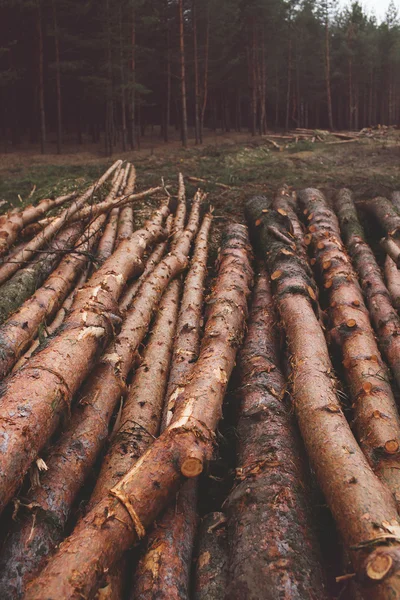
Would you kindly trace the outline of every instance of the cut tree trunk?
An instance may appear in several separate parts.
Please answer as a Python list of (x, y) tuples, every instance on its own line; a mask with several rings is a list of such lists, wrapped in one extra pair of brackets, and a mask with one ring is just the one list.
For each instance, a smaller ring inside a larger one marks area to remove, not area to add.
[(49, 211), (76, 197), (78, 193), (74, 192), (57, 198), (55, 200), (47, 199), (42, 200), (38, 205), (26, 207), (22, 212), (14, 213), (13, 212), (0, 216), (0, 256), (5, 256), (19, 236), (20, 232), (28, 225), (38, 220)]
[(179, 173), (178, 201), (178, 204), (174, 221), (173, 234), (172, 243), (176, 243), (180, 236), (180, 235), (184, 228), (185, 224), (187, 208), (186, 205), (186, 195), (184, 179), (182, 173)]
[(292, 252), (291, 225), (288, 217), (271, 210), (260, 217), (263, 208), (269, 208), (257, 199), (247, 204), (248, 218), (266, 257), (281, 320), (287, 336), (292, 366), (292, 393), (295, 411), (305, 445), (319, 484), (347, 547), (365, 600), (386, 600), (400, 594), (400, 544), (397, 540), (400, 522), (395, 501), (389, 490), (375, 475), (358, 445), (343, 413), (336, 392), (337, 386), (324, 335), (317, 318), (318, 312), (315, 297), (315, 285), (304, 269), (302, 259)]
[[(84, 288), (77, 295), (63, 330), (38, 353), (32, 357), (27, 365), (9, 378), (2, 390), (2, 400), (0, 408), (0, 439), (7, 442), (0, 445), (0, 511), (7, 504), (18, 488), (28, 468), (55, 430), (61, 418), (69, 408), (72, 396), (78, 389), (92, 368), (97, 356), (114, 335), (114, 326), (120, 324), (118, 313), (118, 301), (127, 280), (142, 270), (142, 257), (147, 246), (160, 239), (163, 234), (162, 224), (170, 209), (164, 205), (144, 228), (136, 232), (130, 239), (123, 242), (118, 249), (90, 279)], [(16, 413), (15, 406), (20, 407)]]
[(117, 232), (120, 208), (115, 208), (111, 210), (108, 222), (105, 228), (104, 233), (99, 243), (96, 260), (100, 267), (111, 255), (114, 249)]
[[(129, 238), (132, 234), (134, 230), (133, 215), (133, 209), (131, 204), (129, 204), (121, 208), (119, 217), (116, 244), (116, 248), (125, 239)], [(136, 171), (134, 166), (132, 164), (128, 179), (125, 183), (123, 191), (123, 196), (129, 196), (133, 194), (136, 183)]]
[(237, 427), (238, 445), (238, 460), (236, 472), (236, 483), (225, 505), (228, 518), (229, 544), (229, 576), (227, 582), (227, 597), (237, 600), (244, 599), (248, 600), (285, 598), (289, 589), (291, 600), (308, 598), (317, 600), (326, 598), (319, 548), (314, 529), (310, 492), (303, 454), (289, 398), (285, 398), (286, 392), (286, 381), (280, 368), (280, 338), (268, 275), (261, 266), (255, 289), (247, 336), (240, 357), (240, 413)]
[(144, 536), (145, 530), (172, 499), (184, 477), (196, 477), (204, 467), (204, 462), (211, 456), (216, 426), (221, 416), (222, 402), (243, 334), (247, 309), (247, 301), (252, 274), (247, 231), (243, 226), (235, 225), (228, 230), (221, 252), (219, 273), (209, 307), (209, 313), (200, 356), (186, 390), (179, 417), (150, 447), (137, 463), (110, 492), (107, 498), (98, 503), (78, 525), (40, 575), (29, 585), (25, 596), (26, 600), (41, 599), (46, 589), (46, 599), (63, 600), (92, 595), (101, 585), (104, 572), (112, 567), (135, 541)]
[[(335, 206), (344, 240), (359, 278), (373, 324), (383, 353), (400, 389), (400, 319), (392, 304), (389, 292), (385, 285), (380, 268), (371, 249), (366, 242), (363, 229), (358, 219), (356, 210), (350, 190), (342, 189), (338, 194), (335, 202)], [(393, 266), (397, 269), (392, 261)]]
[(400, 508), (400, 420), (389, 381), (389, 373), (379, 351), (362, 293), (350, 260), (341, 241), (339, 224), (335, 214), (328, 206), (323, 195), (316, 189), (309, 188), (300, 192), (299, 199), (308, 215), (308, 241), (326, 292), (329, 304), (328, 313), (331, 339), (340, 351), (353, 408), (355, 420), (354, 425), (360, 445), (374, 471), (388, 486)]
[[(223, 513), (215, 512), (205, 516), (202, 520), (199, 532), (198, 553), (194, 578), (194, 592), (193, 596), (194, 600), (220, 600), (230, 596), (226, 596), (229, 579), (228, 578), (228, 544), (226, 524), (226, 519)], [(243, 600), (247, 596), (241, 596)]]
[(386, 198), (382, 197), (378, 197), (363, 203), (361, 206), (367, 210), (378, 222), (381, 228), (385, 233), (386, 237), (382, 242), (386, 252), (396, 264), (399, 269), (400, 265), (400, 216), (394, 205)]
[(103, 214), (95, 220), (88, 228), (72, 252), (63, 259), (56, 270), (52, 273), (43, 286), (36, 291), (34, 295), (25, 302), (18, 311), (13, 314), (0, 328), (0, 380), (6, 376), (37, 334), (40, 326), (46, 319), (50, 319), (56, 314), (80, 273), (87, 263), (88, 255), (97, 242), (106, 218)]
[(397, 211), (400, 213), (400, 191), (394, 191), (391, 196), (391, 200)]
[(8, 279), (27, 261), (31, 259), (37, 251), (41, 249), (58, 231), (71, 221), (71, 217), (79, 211), (87, 202), (98, 188), (109, 178), (116, 169), (120, 169), (122, 161), (118, 160), (110, 167), (102, 177), (81, 196), (72, 202), (70, 206), (58, 216), (25, 246), (26, 247), (13, 257), (13, 262), (4, 264), (0, 268), (0, 284), (4, 283)]
[[(133, 580), (132, 598), (143, 600), (152, 598), (160, 600), (189, 598), (190, 575), (193, 546), (197, 522), (197, 482), (189, 479), (182, 487), (175, 501), (167, 510), (149, 535), (146, 551), (140, 561)], [(207, 271), (208, 237), (211, 224), (211, 214), (207, 214), (204, 219), (197, 238), (190, 269), (185, 281), (185, 286), (179, 316), (170, 375), (163, 414), (162, 431), (170, 424), (173, 407), (168, 405), (168, 399), (172, 399), (176, 393), (182, 392), (190, 377), (200, 348), (200, 337), (204, 296), (204, 288)], [(157, 569), (151, 568), (156, 563)]]
[(390, 294), (393, 304), (399, 312), (400, 309), (400, 273), (395, 263), (390, 256), (386, 256), (384, 269), (386, 284)]

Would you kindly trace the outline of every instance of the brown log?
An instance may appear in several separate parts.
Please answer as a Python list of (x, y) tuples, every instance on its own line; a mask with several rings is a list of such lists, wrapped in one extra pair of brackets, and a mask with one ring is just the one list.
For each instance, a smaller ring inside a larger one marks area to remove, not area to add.
[(147, 260), (145, 268), (142, 274), (138, 279), (138, 280), (128, 286), (121, 299), (119, 306), (120, 311), (123, 313), (127, 311), (131, 305), (135, 297), (143, 283), (154, 270), (163, 257), (168, 247), (168, 239), (172, 231), (173, 217), (171, 214), (167, 219), (166, 226), (167, 239), (156, 246), (154, 250)]
[[(129, 238), (132, 234), (134, 230), (133, 215), (133, 208), (131, 204), (129, 204), (120, 209), (116, 242), (116, 248), (125, 239)], [(129, 177), (124, 187), (122, 196), (129, 196), (133, 194), (136, 182), (136, 171), (134, 166), (132, 165), (130, 169), (126, 168), (129, 173)]]
[(0, 323), (4, 323), (28, 298), (30, 298), (37, 288), (42, 286), (45, 281), (66, 253), (71, 251), (83, 230), (83, 224), (79, 223), (68, 226), (58, 233), (40, 257), (28, 264), (25, 268), (21, 269), (0, 287)]
[(341, 240), (339, 224), (335, 214), (328, 206), (324, 197), (317, 189), (309, 188), (300, 192), (299, 198), (303, 207), (308, 210), (309, 236), (310, 246), (327, 295), (329, 306), (330, 336), (340, 350), (344, 367), (344, 371), (352, 402), (355, 420), (354, 425), (359, 443), (371, 466), (379, 477), (389, 486), (400, 508), (400, 421), (390, 384), (388, 370), (380, 354), (356, 274)]
[[(271, 276), (274, 294), (288, 342), (292, 367), (292, 392), (294, 408), (306, 448), (320, 486), (349, 552), (364, 598), (371, 600), (387, 600), (400, 594), (400, 544), (397, 540), (400, 522), (395, 501), (389, 490), (375, 475), (353, 436), (336, 394), (336, 383), (324, 335), (317, 318), (318, 311), (314, 297), (310, 292), (313, 284), (303, 267), (303, 261), (292, 253), (290, 245), (282, 239), (292, 231), (289, 218), (270, 210), (255, 227), (261, 205), (258, 201), (247, 205), (248, 218), (263, 249)], [(275, 227), (283, 234), (281, 240), (270, 233), (269, 226)]]
[(163, 235), (161, 225), (170, 210), (164, 205), (144, 228), (138, 231), (129, 239), (124, 241), (117, 250), (91, 278), (84, 288), (77, 294), (71, 312), (66, 321), (62, 331), (39, 352), (29, 360), (28, 364), (9, 378), (2, 391), (2, 402), (0, 408), (0, 508), (1, 511), (17, 489), (30, 465), (55, 430), (61, 418), (69, 408), (71, 399), (92, 368), (97, 356), (114, 334), (114, 326), (120, 323), (117, 303), (127, 280), (142, 270), (141, 259), (148, 244), (152, 244)]
[(308, 598), (318, 600), (326, 597), (318, 543), (315, 535), (310, 495), (300, 442), (289, 398), (285, 397), (286, 381), (280, 368), (280, 338), (269, 278), (261, 267), (255, 289), (246, 340), (240, 355), (239, 367), (240, 377), (240, 410), (237, 428), (238, 442), (238, 458), (235, 484), (225, 505), (228, 518), (229, 546), (229, 574), (226, 597), (247, 600), (286, 598), (290, 589), (290, 600)]
[(17, 239), (21, 231), (28, 225), (36, 221), (48, 211), (62, 205), (66, 202), (73, 199), (77, 196), (77, 191), (67, 195), (61, 196), (53, 200), (49, 199), (44, 199), (35, 206), (27, 206), (23, 211), (16, 213), (13, 212), (0, 216), (0, 257), (6, 255), (8, 251)]
[(37, 334), (40, 326), (44, 320), (52, 318), (59, 309), (78, 276), (84, 268), (88, 259), (87, 255), (95, 245), (98, 239), (106, 217), (102, 215), (95, 220), (88, 228), (75, 247), (75, 253), (68, 254), (61, 262), (56, 270), (52, 273), (43, 286), (36, 291), (34, 295), (23, 304), (20, 309), (11, 316), (0, 328), (0, 379), (4, 378), (10, 371)]
[[(73, 201), (71, 205), (57, 217), (25, 246), (26, 247), (14, 256), (12, 262), (4, 264), (0, 267), (0, 284), (8, 280), (24, 263), (32, 258), (36, 252), (42, 248), (54, 235), (68, 223), (72, 221), (72, 217), (84, 206), (94, 193), (111, 175), (116, 169), (120, 169), (122, 161), (119, 160), (114, 163), (99, 180), (77, 199)], [(90, 211), (91, 207), (87, 207)]]
[(400, 267), (400, 216), (394, 205), (386, 198), (382, 197), (378, 197), (361, 204), (361, 206), (369, 212), (376, 220), (385, 234), (386, 238), (381, 242), (386, 252), (396, 264), (399, 269)]
[(96, 257), (97, 263), (101, 266), (111, 255), (114, 249), (117, 232), (118, 223), (120, 208), (115, 208), (111, 210), (109, 218), (102, 237), (99, 243)]
[[(205, 516), (202, 520), (199, 532), (198, 553), (194, 581), (194, 592), (193, 596), (194, 600), (219, 600), (230, 597), (227, 593), (228, 581), (228, 545), (226, 525), (226, 519), (223, 513), (215, 512)], [(258, 598), (263, 597), (260, 592)], [(239, 596), (244, 599), (247, 596)]]
[[(189, 597), (189, 583), (192, 553), (197, 521), (197, 482), (193, 480), (185, 482), (172, 505), (168, 509), (149, 535), (146, 550), (140, 561), (133, 580), (132, 599), (136, 598), (142, 600), (153, 598), (178, 599)], [(162, 431), (169, 425), (173, 416), (174, 396), (182, 392), (189, 379), (199, 352), (205, 279), (207, 273), (208, 237), (212, 219), (211, 214), (207, 214), (204, 219), (197, 238), (190, 269), (186, 278), (179, 316), (171, 369), (163, 416)], [(173, 405), (168, 406), (168, 399), (172, 401)]]
[(184, 476), (197, 476), (212, 451), (215, 429), (220, 418), (222, 402), (235, 359), (237, 347), (240, 343), (243, 333), (247, 308), (247, 300), (252, 273), (249, 261), (250, 256), (246, 227), (232, 226), (223, 245), (218, 279), (214, 289), (201, 352), (190, 382), (186, 389), (179, 420), (172, 425), (151, 445), (149, 449), (103, 501), (99, 502), (78, 525), (40, 575), (29, 585), (25, 596), (26, 600), (42, 597), (45, 589), (47, 600), (55, 599), (60, 600), (90, 596), (101, 584), (102, 574), (116, 563), (128, 547), (144, 534), (144, 528), (150, 525), (175, 494)]
[(386, 256), (385, 262), (384, 269), (386, 284), (390, 294), (393, 304), (399, 312), (400, 309), (400, 273), (395, 262), (394, 262), (390, 256)]
[(400, 191), (394, 191), (391, 196), (391, 200), (397, 211), (400, 213)]
[(183, 230), (185, 225), (186, 215), (186, 197), (185, 186), (183, 177), (182, 173), (179, 173), (178, 201), (178, 205), (174, 222), (173, 237), (173, 243), (179, 239), (180, 234)]
[(400, 319), (392, 304), (390, 295), (384, 283), (380, 268), (371, 249), (366, 242), (363, 229), (358, 219), (357, 214), (350, 190), (342, 189), (338, 194), (335, 202), (335, 206), (338, 217), (343, 238), (358, 276), (365, 297), (372, 323), (376, 332), (382, 351), (400, 389)]
[[(0, 555), (0, 594), (2, 598), (21, 598), (27, 584), (44, 566), (60, 541), (77, 493), (94, 462), (98, 453), (108, 434), (108, 424), (116, 402), (124, 391), (120, 381), (118, 395), (107, 384), (110, 379), (103, 364), (84, 387), (68, 428), (46, 459), (48, 469), (41, 478), (40, 485), (30, 491), (25, 501), (31, 508), (24, 515), (19, 514), (17, 523), (12, 526)], [(158, 433), (176, 322), (178, 299), (171, 283), (161, 301), (156, 322), (141, 365), (137, 372), (121, 414), (121, 427), (113, 433), (113, 442), (106, 456), (94, 491), (89, 503), (89, 508), (109, 493), (109, 489), (130, 469)], [(107, 386), (108, 392), (115, 395), (113, 402), (107, 402)], [(107, 585), (115, 588), (118, 578), (114, 577)]]
[[(54, 318), (49, 325), (47, 325), (43, 333), (46, 338), (54, 334), (56, 330), (60, 327), (68, 315), (73, 303), (76, 294), (83, 286), (86, 282), (90, 268), (89, 264), (82, 272), (76, 283), (75, 287), (64, 301)], [(28, 349), (14, 366), (12, 370), (12, 373), (22, 367), (32, 355), (39, 346), (41, 341), (39, 336), (31, 345), (29, 349)]]

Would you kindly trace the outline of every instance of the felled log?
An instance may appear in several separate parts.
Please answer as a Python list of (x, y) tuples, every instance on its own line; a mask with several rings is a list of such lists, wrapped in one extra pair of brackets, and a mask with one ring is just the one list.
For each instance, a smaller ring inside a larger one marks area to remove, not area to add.
[(398, 312), (400, 309), (400, 273), (396, 265), (390, 256), (387, 255), (385, 260), (384, 271), (386, 284), (393, 304)]
[[(7, 440), (7, 444), (0, 444), (0, 511), (15, 493), (31, 463), (54, 432), (62, 416), (69, 408), (71, 399), (91, 370), (98, 355), (114, 334), (114, 327), (120, 323), (118, 315), (118, 301), (127, 280), (142, 270), (141, 259), (148, 244), (156, 242), (163, 235), (162, 224), (169, 211), (168, 207), (164, 205), (146, 226), (120, 245), (118, 249), (90, 279), (76, 297), (71, 311), (61, 332), (49, 342), (43, 349), (30, 359), (27, 365), (12, 376), (3, 388), (0, 410), (0, 440)], [(15, 406), (20, 407), (16, 413)]]
[(400, 216), (394, 205), (386, 198), (382, 197), (378, 197), (362, 203), (362, 207), (366, 209), (378, 222), (380, 226), (385, 233), (386, 237), (381, 242), (386, 252), (392, 259), (399, 269), (400, 265)]
[(391, 196), (391, 200), (397, 211), (400, 212), (400, 191), (394, 191)]
[(338, 194), (335, 201), (335, 206), (338, 217), (343, 238), (352, 260), (355, 269), (358, 274), (360, 283), (364, 294), (373, 326), (375, 330), (383, 353), (400, 389), (400, 319), (392, 304), (390, 295), (384, 283), (380, 268), (371, 249), (366, 242), (363, 229), (358, 219), (350, 190), (342, 189)]
[(104, 233), (99, 243), (97, 254), (97, 263), (101, 266), (111, 255), (114, 249), (117, 232), (118, 223), (120, 208), (115, 208), (111, 210), (106, 227), (105, 228)]
[[(386, 600), (400, 594), (400, 544), (398, 540), (400, 522), (395, 501), (387, 487), (377, 477), (368, 463), (353, 435), (336, 394), (336, 383), (324, 335), (317, 318), (318, 312), (313, 284), (303, 267), (303, 262), (292, 250), (290, 243), (291, 224), (288, 217), (270, 210), (264, 217), (256, 228), (251, 202), (247, 211), (249, 220), (266, 259), (272, 282), (274, 294), (282, 323), (287, 336), (292, 366), (292, 393), (295, 411), (305, 445), (319, 484), (350, 554), (355, 572), (364, 598), (371, 600)], [(282, 234), (279, 238), (271, 232), (271, 225)], [(257, 205), (256, 219), (260, 210)]]
[[(134, 230), (133, 215), (133, 209), (131, 204), (127, 204), (121, 208), (119, 215), (116, 243), (116, 248), (125, 239), (129, 238), (132, 234)], [(136, 182), (136, 171), (133, 165), (130, 167), (129, 176), (124, 186), (123, 195), (125, 196), (129, 196), (133, 194)]]
[(156, 440), (136, 464), (110, 492), (107, 498), (97, 504), (80, 523), (39, 576), (29, 585), (25, 596), (26, 600), (41, 598), (45, 588), (47, 599), (63, 600), (81, 595), (90, 596), (101, 584), (103, 573), (119, 560), (125, 550), (145, 534), (145, 529), (168, 504), (176, 493), (184, 477), (197, 477), (212, 452), (214, 432), (221, 415), (221, 405), (243, 333), (247, 309), (247, 301), (252, 274), (249, 261), (250, 255), (246, 229), (242, 226), (231, 226), (222, 248), (219, 273), (214, 290), (201, 351), (190, 382), (185, 391), (185, 400), (177, 420)]
[(400, 507), (400, 419), (390, 384), (387, 368), (380, 354), (360, 287), (355, 273), (341, 240), (339, 224), (335, 214), (329, 207), (323, 195), (317, 189), (310, 188), (300, 191), (299, 197), (302, 206), (308, 210), (308, 240), (329, 301), (330, 336), (340, 350), (355, 417), (354, 425), (360, 445), (371, 466), (388, 486)]
[(238, 455), (235, 484), (224, 505), (228, 518), (229, 546), (229, 573), (226, 596), (233, 599), (249, 600), (285, 598), (289, 589), (291, 599), (326, 598), (319, 548), (314, 529), (310, 492), (300, 443), (289, 398), (285, 399), (286, 381), (280, 368), (280, 343), (277, 319), (271, 293), (269, 277), (261, 266), (255, 288), (247, 335), (239, 359), (240, 387), (240, 409), (237, 427)]
[(219, 600), (229, 597), (227, 590), (229, 580), (228, 569), (228, 544), (226, 526), (226, 519), (223, 513), (215, 512), (205, 516), (202, 520), (199, 532), (198, 552), (194, 580), (194, 592), (193, 596), (194, 600)]

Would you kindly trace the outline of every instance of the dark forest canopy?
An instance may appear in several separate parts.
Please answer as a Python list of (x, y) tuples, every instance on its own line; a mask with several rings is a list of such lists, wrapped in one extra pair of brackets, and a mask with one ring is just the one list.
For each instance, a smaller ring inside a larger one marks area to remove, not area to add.
[(0, 121), (1, 151), (17, 147), (22, 142), (41, 143), (42, 151), (51, 151), (49, 140), (57, 140), (59, 153), (65, 140), (90, 141), (102, 144), (109, 155), (115, 149), (136, 148), (145, 130), (157, 126), (167, 142), (171, 125), (181, 129), (182, 140), (186, 142), (185, 112), (189, 126), (194, 128), (197, 142), (201, 142), (203, 127), (226, 130), (248, 128), (254, 134), (273, 128), (307, 127), (318, 128), (354, 129), (380, 124), (398, 124), (400, 119), (400, 25), (394, 3), (382, 23), (365, 13), (358, 2), (341, 11), (334, 0), (88, 0), (0, 0)]

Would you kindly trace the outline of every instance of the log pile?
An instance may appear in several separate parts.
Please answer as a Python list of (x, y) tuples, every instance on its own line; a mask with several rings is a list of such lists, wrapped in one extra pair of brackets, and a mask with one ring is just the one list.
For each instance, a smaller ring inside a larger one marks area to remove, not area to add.
[[(243, 223), (229, 223), (223, 227), (217, 262), (212, 266), (208, 251), (219, 228), (200, 189), (190, 197), (181, 173), (172, 196), (163, 185), (139, 192), (135, 166), (118, 161), (89, 189), (5, 215), (0, 219), (1, 289), (8, 302), (0, 300), (0, 501), (3, 535), (0, 550), (0, 597), (5, 599), (52, 600), (260, 599), (329, 600), (338, 597), (386, 600), (400, 597), (400, 419), (397, 401), (400, 384), (400, 232), (399, 197), (370, 199), (356, 205), (349, 189), (339, 190), (330, 202), (314, 187), (296, 193), (283, 185), (273, 198), (258, 196), (247, 201)], [(219, 449), (228, 444), (234, 473), (223, 472), (224, 484), (211, 494)], [(144, 197), (152, 197), (153, 214), (138, 227), (136, 221)], [(379, 224), (380, 248), (362, 224), (372, 217)], [(330, 517), (328, 533), (321, 525), (321, 501)], [(336, 559), (334, 568), (327, 558), (327, 547)], [(224, 438), (231, 428), (234, 444)]]

